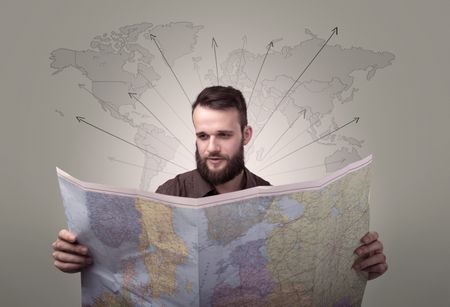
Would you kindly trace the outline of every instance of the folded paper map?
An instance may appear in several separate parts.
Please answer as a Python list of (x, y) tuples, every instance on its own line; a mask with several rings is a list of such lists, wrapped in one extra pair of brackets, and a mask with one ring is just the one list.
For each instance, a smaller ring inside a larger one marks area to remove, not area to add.
[(94, 263), (82, 272), (82, 305), (87, 306), (357, 306), (361, 304), (367, 278), (366, 273), (358, 273), (350, 268), (357, 256), (352, 252), (360, 245), (360, 239), (369, 229), (369, 176), (372, 157), (369, 156), (317, 181), (278, 186), (264, 186), (199, 199), (177, 197), (83, 182), (57, 169), (59, 183), (69, 227), (77, 236), (79, 242), (88, 247)]

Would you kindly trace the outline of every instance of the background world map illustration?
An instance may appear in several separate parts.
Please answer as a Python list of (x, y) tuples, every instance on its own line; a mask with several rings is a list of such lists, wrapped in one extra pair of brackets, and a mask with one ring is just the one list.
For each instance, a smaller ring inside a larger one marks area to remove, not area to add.
[[(127, 124), (135, 133), (133, 142), (141, 148), (146, 149), (139, 189), (149, 190), (151, 181), (158, 173), (167, 172), (167, 180), (172, 174), (183, 171), (178, 165), (185, 165), (189, 169), (195, 168), (194, 160), (195, 142), (193, 128), (190, 117), (190, 104), (204, 87), (215, 85), (233, 86), (241, 90), (247, 99), (249, 122), (254, 129), (254, 142), (247, 146), (247, 166), (275, 183), (289, 183), (318, 177), (326, 172), (332, 172), (362, 158), (367, 152), (364, 147), (364, 135), (357, 133), (357, 127), (339, 128), (351, 121), (358, 115), (353, 105), (358, 103), (356, 82), (370, 82), (379, 70), (391, 65), (395, 58), (394, 54), (386, 51), (373, 51), (358, 47), (345, 48), (339, 45), (338, 29), (319, 35), (308, 28), (303, 31), (310, 37), (293, 45), (284, 45), (281, 38), (273, 39), (268, 42), (266, 55), (248, 49), (246, 43), (250, 38), (244, 36), (233, 46), (220, 46), (220, 38), (214, 38), (212, 47), (205, 43), (213, 38), (204, 36), (205, 26), (189, 22), (171, 22), (160, 26), (147, 22), (123, 26), (95, 36), (83, 51), (61, 48), (51, 51), (50, 65), (56, 75), (70, 69), (81, 71), (79, 89), (87, 92), (86, 103), (93, 99), (112, 117)], [(160, 157), (177, 162), (176, 169)], [(219, 53), (217, 71), (214, 66), (214, 57)], [(117, 159), (112, 152), (109, 160), (117, 163)], [(309, 148), (299, 148), (316, 140)], [(329, 43), (320, 50), (331, 33)], [(300, 79), (296, 77), (305, 69)], [(179, 79), (176, 72), (185, 77)], [(316, 61), (310, 62), (317, 53)]]

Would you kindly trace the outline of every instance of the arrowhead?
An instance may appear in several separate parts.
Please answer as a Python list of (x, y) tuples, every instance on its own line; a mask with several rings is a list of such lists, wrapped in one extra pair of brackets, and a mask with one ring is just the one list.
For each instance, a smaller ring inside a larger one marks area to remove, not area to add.
[(338, 35), (338, 27), (336, 27), (332, 30), (334, 33), (334, 34)]
[(78, 121), (79, 122), (83, 121), (85, 118), (80, 116), (76, 116), (76, 118)]
[(274, 47), (274, 44), (272, 40), (267, 46), (267, 48), (271, 48)]
[(355, 117), (354, 119), (355, 123), (359, 123), (358, 122), (360, 118), (359, 117)]
[(155, 40), (156, 38), (156, 36), (152, 34), (150, 34), (150, 36), (151, 40)]
[(138, 93), (128, 92), (128, 94), (131, 99), (135, 98), (135, 97), (137, 94)]
[(214, 37), (212, 39), (212, 43), (211, 47), (215, 47), (213, 46), (218, 47), (217, 43)]

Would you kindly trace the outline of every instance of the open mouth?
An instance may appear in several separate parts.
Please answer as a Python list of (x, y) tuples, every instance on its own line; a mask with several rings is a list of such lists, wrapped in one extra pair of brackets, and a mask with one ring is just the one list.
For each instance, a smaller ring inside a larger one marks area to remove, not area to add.
[(211, 157), (206, 159), (209, 160), (210, 163), (214, 165), (219, 164), (223, 161), (227, 159), (225, 159), (220, 157)]

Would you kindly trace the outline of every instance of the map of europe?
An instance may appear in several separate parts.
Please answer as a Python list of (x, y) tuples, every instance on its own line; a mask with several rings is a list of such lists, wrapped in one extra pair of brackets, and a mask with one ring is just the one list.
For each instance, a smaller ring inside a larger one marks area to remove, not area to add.
[(373, 159), (369, 156), (328, 175), (320, 180), (288, 185), (259, 187), (200, 199), (175, 197), (135, 190), (82, 182), (58, 169), (58, 178), (69, 227), (77, 236), (79, 242), (88, 246), (95, 263), (82, 272), (82, 302), (84, 306), (357, 306), (361, 304), (367, 278), (366, 273), (358, 273), (350, 269), (356, 256), (353, 252), (360, 243), (359, 239), (368, 231), (369, 213), (370, 164)]

